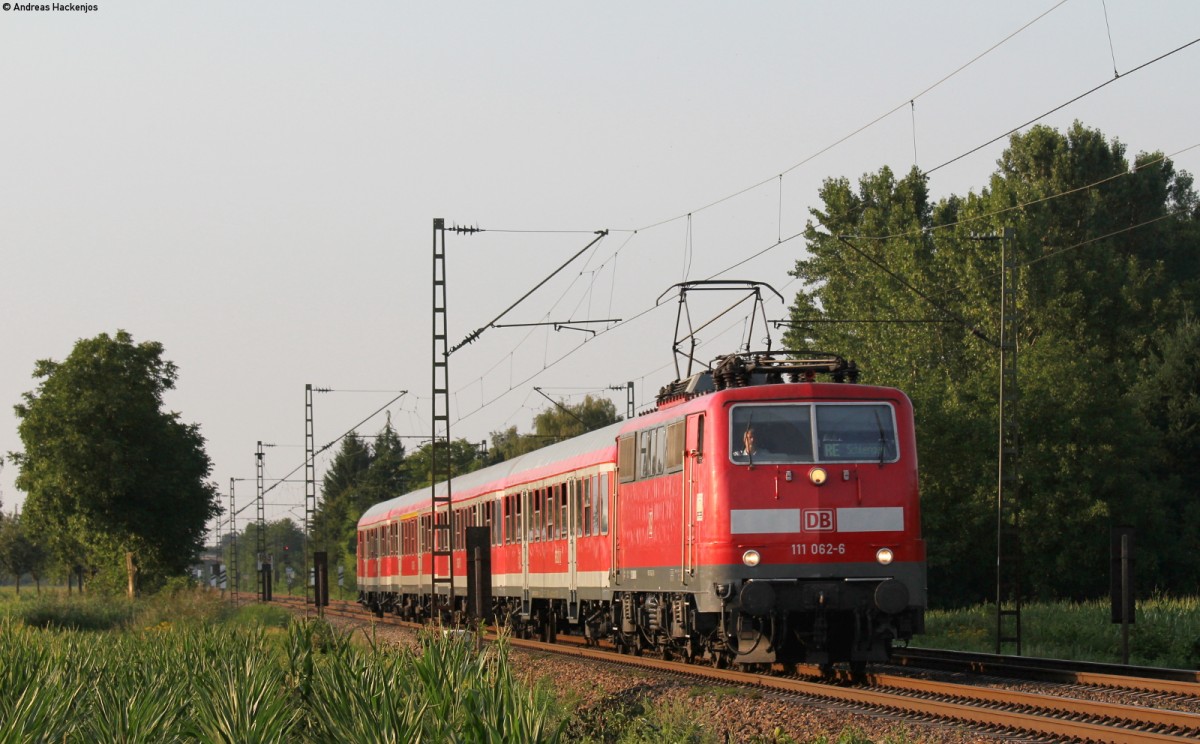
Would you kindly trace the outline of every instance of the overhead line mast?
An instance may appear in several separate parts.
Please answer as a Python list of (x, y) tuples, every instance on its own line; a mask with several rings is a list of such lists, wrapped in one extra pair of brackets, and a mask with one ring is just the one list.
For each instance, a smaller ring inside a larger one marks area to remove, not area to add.
[[(449, 404), (449, 356), (454, 350), (448, 346), (445, 229), (444, 218), (434, 218), (433, 223), (433, 265), (432, 366), (433, 410), (430, 455), (431, 497), (430, 530), (427, 534), (432, 562), (430, 573), (430, 612), (440, 615), (441, 610), (453, 611), (454, 570), (452, 554), (454, 546), (451, 479), (452, 469)], [(482, 231), (478, 227), (451, 227), (452, 232), (471, 234)], [(444, 605), (438, 598), (443, 586), (446, 594)], [(444, 491), (439, 495), (439, 480), (444, 483)]]
[[(433, 218), (433, 262), (432, 367), (433, 406), (430, 466), (431, 480), (431, 513), (427, 547), (432, 557), (430, 596), (431, 612), (438, 612), (442, 607), (439, 602), (439, 586), (444, 585), (446, 593), (445, 608), (453, 611), (454, 572), (453, 561), (454, 537), (451, 488), (452, 462), (449, 407), (449, 358), (452, 353), (475, 340), (487, 329), (495, 327), (510, 312), (608, 234), (609, 230), (596, 230), (591, 233), (597, 236), (492, 320), (469, 334), (463, 341), (452, 347), (448, 345), (446, 251), (445, 236), (447, 229), (443, 218)], [(479, 227), (453, 226), (448, 230), (462, 234), (472, 234), (485, 231)], [(441, 495), (438, 487), (439, 477), (445, 485)], [(570, 323), (597, 322), (611, 322), (605, 321), (566, 321)]]

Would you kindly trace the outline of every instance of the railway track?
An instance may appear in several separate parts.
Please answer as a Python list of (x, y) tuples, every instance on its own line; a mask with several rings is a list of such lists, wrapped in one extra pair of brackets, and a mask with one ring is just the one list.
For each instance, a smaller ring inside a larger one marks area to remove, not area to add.
[(1134, 691), (1142, 691), (1158, 695), (1177, 695), (1195, 697), (1200, 689), (1200, 671), (1127, 666), (1123, 665), (1034, 658), (916, 648), (894, 651), (892, 664), (900, 666), (921, 669), (935, 669), (952, 672), (982, 674), (1006, 678), (1041, 681)]
[[(1072, 686), (1145, 693), (1172, 699), (1200, 700), (1200, 681), (1107, 673), (1115, 670), (1093, 670), (1035, 660), (1030, 664), (1019, 664), (1026, 659), (984, 659), (924, 650), (897, 654), (899, 673), (873, 672), (851, 681), (845, 676), (825, 680), (803, 675), (778, 676), (714, 668), (652, 658), (627, 656), (584, 646), (577, 639), (562, 635), (557, 644), (511, 639), (511, 646), (637, 667), (696, 680), (770, 691), (796, 701), (839, 705), (851, 710), (975, 729), (993, 736), (1105, 742), (1192, 742), (1200, 740), (1200, 714), (1165, 707), (1158, 699), (1153, 705), (1105, 700), (1091, 700), (1051, 692), (1022, 690), (968, 683), (974, 676), (1003, 674), (1008, 678), (1031, 679), (1021, 675), (1024, 668), (1035, 670), (1041, 678)], [(352, 603), (335, 603), (324, 610), (331, 615), (417, 628), (415, 624), (387, 618), (379, 620)], [(958, 665), (953, 672), (966, 678), (966, 682), (924, 678), (916, 673), (920, 663), (920, 674), (931, 668)]]

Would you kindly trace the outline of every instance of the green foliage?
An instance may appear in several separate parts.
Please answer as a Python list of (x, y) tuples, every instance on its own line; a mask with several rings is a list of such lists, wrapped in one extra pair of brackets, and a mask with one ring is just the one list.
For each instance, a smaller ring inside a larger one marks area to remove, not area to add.
[[(1139, 155), (1132, 173), (1122, 144), (1078, 124), (1063, 133), (1040, 126), (1012, 137), (985, 189), (932, 202), (924, 175), (915, 169), (899, 178), (886, 168), (862, 177), (855, 188), (846, 178), (826, 180), (806, 234), (809, 256), (796, 264), (794, 275), (806, 282), (790, 310), (797, 325), (784, 340), (788, 347), (832, 349), (860, 362), (866, 382), (898, 386), (911, 396), (916, 410), (931, 599), (935, 606), (979, 602), (994, 588), (1000, 242), (978, 236), (1016, 229), (1008, 249), (1019, 268), (1019, 364), (1023, 549), (1027, 557), (1025, 587), (1032, 596), (1086, 598), (1105, 591), (1108, 528), (1125, 523), (1154, 538), (1143, 542), (1137, 566), (1141, 582), (1195, 592), (1200, 572), (1187, 557), (1197, 546), (1196, 532), (1172, 526), (1195, 523), (1198, 467), (1193, 456), (1200, 419), (1195, 387), (1200, 371), (1196, 337), (1186, 321), (1200, 306), (1200, 228), (1191, 178), (1157, 153)], [(819, 323), (829, 319), (926, 319), (933, 323)]]
[(108, 566), (117, 554), (122, 568), (125, 551), (135, 551), (144, 577), (182, 573), (201, 549), (207, 521), (217, 512), (215, 487), (206, 480), (212, 470), (198, 426), (182, 422), (178, 413), (162, 411), (163, 393), (173, 388), (178, 373), (174, 364), (162, 358), (163, 346), (155, 342), (134, 343), (130, 334), (120, 330), (113, 338), (106, 334), (78, 341), (66, 361), (39, 360), (35, 365), (34, 377), (40, 380), (37, 390), (23, 394), (23, 403), (15, 405), (24, 452), (12, 456), (20, 469), (15, 483), (27, 494), (24, 516), (62, 563), (69, 566), (82, 562)]
[(288, 628), (293, 618), (292, 614), (285, 608), (277, 605), (253, 602), (248, 604), (240, 605), (234, 613), (225, 619), (227, 623), (246, 627)]
[[(273, 593), (286, 594), (294, 590), (303, 595), (305, 573), (304, 536), (302, 531), (289, 517), (265, 523), (264, 537), (267, 552), (271, 557)], [(258, 581), (256, 548), (258, 536), (258, 523), (250, 523), (237, 535), (238, 549), (238, 571), (239, 591), (255, 591)], [(229, 581), (233, 579), (231, 568), (234, 564), (231, 535), (227, 534), (222, 537), (221, 545), (222, 559), (229, 573)], [(289, 580), (288, 568), (293, 571)]]
[[(483, 465), (479, 451), (474, 444), (463, 439), (449, 441), (447, 449), (446, 443), (439, 443), (439, 448), (445, 448), (447, 451), (437, 453), (437, 464), (439, 472), (436, 481), (441, 482), (444, 478), (443, 474), (448, 463), (451, 478), (479, 469)], [(410, 491), (428, 487), (432, 484), (431, 471), (433, 464), (433, 443), (426, 443), (408, 456), (407, 463), (411, 479), (408, 485)], [(401, 495), (403, 491), (391, 495)]]
[(32, 536), (23, 519), (17, 513), (7, 517), (0, 513), (0, 570), (13, 576), (15, 581), (16, 593), (20, 593), (21, 577), (25, 574), (31, 574), (35, 579), (39, 579), (45, 569), (49, 557), (42, 543)]
[(32, 602), (21, 603), (9, 610), (12, 618), (30, 627), (52, 629), (67, 629), (85, 631), (99, 631), (125, 627), (133, 620), (135, 613), (133, 604), (123, 601), (116, 601), (103, 597), (81, 597), (71, 598), (47, 595)]
[(351, 643), (349, 636), (320, 621), (297, 621), (283, 633), (259, 627), (165, 623), (139, 630), (101, 634), (36, 630), (10, 619), (0, 620), (0, 742), (52, 741), (367, 742), (454, 741), (489, 742), (551, 742), (559, 740), (562, 726), (549, 718), (550, 698), (547, 689), (530, 690), (514, 677), (503, 644), (476, 651), (471, 637), (427, 636), (419, 653)]
[(323, 480), (322, 498), (314, 517), (312, 529), (312, 544), (315, 550), (327, 551), (332, 585), (340, 565), (348, 578), (356, 574), (356, 526), (361, 515), (370, 505), (404, 493), (411, 488), (413, 468), (409, 461), (401, 439), (388, 422), (375, 438), (373, 447), (353, 432), (342, 439), (340, 448)]
[[(1121, 657), (1121, 625), (1111, 623), (1111, 609), (1108, 600), (1026, 604), (1022, 609), (1023, 654), (1037, 657), (1118, 663)], [(1130, 641), (1131, 663), (1139, 665), (1195, 669), (1200, 638), (1200, 599), (1155, 596), (1138, 602)], [(973, 607), (929, 612), (926, 617), (926, 633), (918, 640), (923, 647), (991, 653), (995, 650), (995, 605), (977, 605)]]
[(515, 426), (500, 432), (492, 432), (489, 465), (504, 461), (565, 439), (598, 429), (621, 420), (612, 401), (605, 398), (596, 398), (589, 394), (580, 403), (572, 405), (560, 404), (540, 412), (533, 420), (534, 433), (526, 435), (518, 433)]

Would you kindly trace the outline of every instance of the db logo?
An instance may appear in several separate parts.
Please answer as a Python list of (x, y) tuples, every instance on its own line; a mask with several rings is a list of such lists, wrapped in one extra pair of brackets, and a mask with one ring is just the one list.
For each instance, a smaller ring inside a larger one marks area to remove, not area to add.
[(834, 511), (831, 509), (807, 509), (803, 511), (803, 530), (807, 532), (823, 532), (834, 531)]

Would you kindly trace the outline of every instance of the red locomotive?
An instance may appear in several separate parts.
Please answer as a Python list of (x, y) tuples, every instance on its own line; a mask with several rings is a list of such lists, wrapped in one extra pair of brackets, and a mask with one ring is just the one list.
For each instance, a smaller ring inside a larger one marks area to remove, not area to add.
[[(522, 634), (575, 633), (592, 641), (607, 638), (625, 651), (655, 650), (669, 656), (729, 664), (868, 662), (887, 660), (892, 642), (922, 632), (926, 602), (925, 550), (921, 536), (916, 444), (911, 403), (901, 390), (856, 384), (856, 369), (835, 357), (802, 358), (781, 352), (729, 355), (706, 371), (664, 388), (655, 411), (454, 479), (454, 609), (466, 607), (467, 563), (464, 538), (468, 527), (487, 527), (490, 546), (490, 612)], [(372, 506), (358, 525), (358, 585), (364, 606), (416, 618), (428, 616), (432, 572), (430, 488)], [(832, 373), (833, 382), (816, 382), (816, 373)]]

